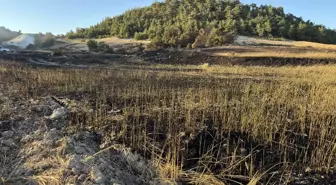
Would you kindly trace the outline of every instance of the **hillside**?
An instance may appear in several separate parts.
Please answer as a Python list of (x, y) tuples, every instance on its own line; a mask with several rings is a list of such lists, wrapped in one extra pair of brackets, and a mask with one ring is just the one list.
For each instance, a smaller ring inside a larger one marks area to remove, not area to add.
[(67, 37), (71, 39), (78, 38), (101, 38), (113, 36), (117, 36), (121, 38), (134, 38), (138, 40), (150, 39), (153, 43), (158, 45), (190, 47), (215, 46), (226, 44), (232, 41), (233, 36), (237, 35), (284, 38), (303, 41), (309, 41), (332, 44), (336, 44), (336, 32), (321, 25), (317, 25), (300, 17), (290, 14), (285, 14), (283, 8), (263, 5), (259, 7), (255, 4), (246, 5), (236, 1), (212, 0), (166, 0), (163, 2), (155, 2), (150, 6), (142, 8), (138, 8), (127, 11), (123, 14), (112, 18), (107, 18), (103, 21), (95, 25), (88, 28), (78, 28), (74, 31), (67, 32)]
[(21, 33), (20, 31), (16, 32), (17, 31), (13, 31), (2, 26), (0, 26), (0, 42), (7, 41), (12, 39), (20, 35)]

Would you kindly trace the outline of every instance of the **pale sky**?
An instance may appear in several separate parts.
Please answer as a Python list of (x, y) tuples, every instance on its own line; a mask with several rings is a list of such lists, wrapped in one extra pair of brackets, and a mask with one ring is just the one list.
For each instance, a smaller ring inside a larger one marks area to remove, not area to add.
[[(55, 33), (53, 34), (65, 33), (78, 27), (87, 27), (98, 23), (106, 17), (109, 17), (123, 13), (126, 10), (137, 7), (147, 6), (154, 2), (154, 0), (126, 0), (122, 1), (118, 0), (59, 0), (55, 1), (49, 0), (0, 0), (1, 6), (0, 11), (3, 18), (0, 21), (0, 25), (16, 31), (21, 30), (25, 33), (50, 32)], [(332, 0), (256, 0), (242, 0), (243, 3), (270, 4), (276, 6), (283, 6), (286, 13), (291, 13), (297, 16), (301, 16), (306, 20), (310, 20), (318, 24), (323, 24), (330, 28), (336, 28), (336, 22), (333, 20), (336, 15), (335, 11), (336, 1)]]

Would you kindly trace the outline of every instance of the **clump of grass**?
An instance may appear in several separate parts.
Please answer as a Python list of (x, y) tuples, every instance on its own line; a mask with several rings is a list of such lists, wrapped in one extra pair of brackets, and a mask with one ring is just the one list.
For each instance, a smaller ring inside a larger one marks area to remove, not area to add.
[(7, 70), (8, 69), (4, 67), (0, 67), (0, 72), (6, 72)]
[(207, 70), (209, 67), (209, 63), (205, 63), (201, 65), (200, 64), (200, 68), (203, 70)]

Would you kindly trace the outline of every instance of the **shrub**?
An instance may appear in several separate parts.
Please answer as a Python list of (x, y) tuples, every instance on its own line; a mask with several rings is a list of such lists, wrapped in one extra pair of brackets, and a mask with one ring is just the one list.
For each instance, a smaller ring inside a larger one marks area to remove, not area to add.
[(207, 70), (209, 66), (209, 63), (205, 63), (200, 66), (202, 70)]
[(46, 40), (42, 41), (42, 44), (41, 42), (40, 47), (50, 47), (54, 45), (55, 41), (55, 39), (51, 38), (47, 38)]
[(147, 45), (146, 46), (146, 50), (151, 50), (149, 51), (154, 50), (158, 50), (163, 48), (163, 44), (154, 42), (152, 42)]
[(99, 46), (98, 42), (94, 40), (91, 39), (87, 41), (87, 45), (90, 51), (91, 50), (97, 50)]
[(188, 43), (186, 47), (186, 49), (191, 49), (192, 47), (190, 43)]
[(110, 48), (109, 45), (104, 42), (99, 42), (98, 45), (98, 49), (100, 50), (104, 50), (104, 51)]
[(144, 40), (148, 39), (148, 34), (144, 33), (142, 33), (136, 32), (134, 36), (134, 39), (137, 40)]

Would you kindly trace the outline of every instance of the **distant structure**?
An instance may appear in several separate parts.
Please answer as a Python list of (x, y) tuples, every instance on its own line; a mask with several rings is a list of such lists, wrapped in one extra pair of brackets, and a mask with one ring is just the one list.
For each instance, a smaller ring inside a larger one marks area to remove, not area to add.
[(22, 34), (24, 35), (21, 35), (9, 41), (2, 43), (5, 45), (9, 46), (13, 46), (17, 47), (21, 49), (25, 49), (30, 45), (34, 45), (35, 41), (35, 37), (27, 34)]

